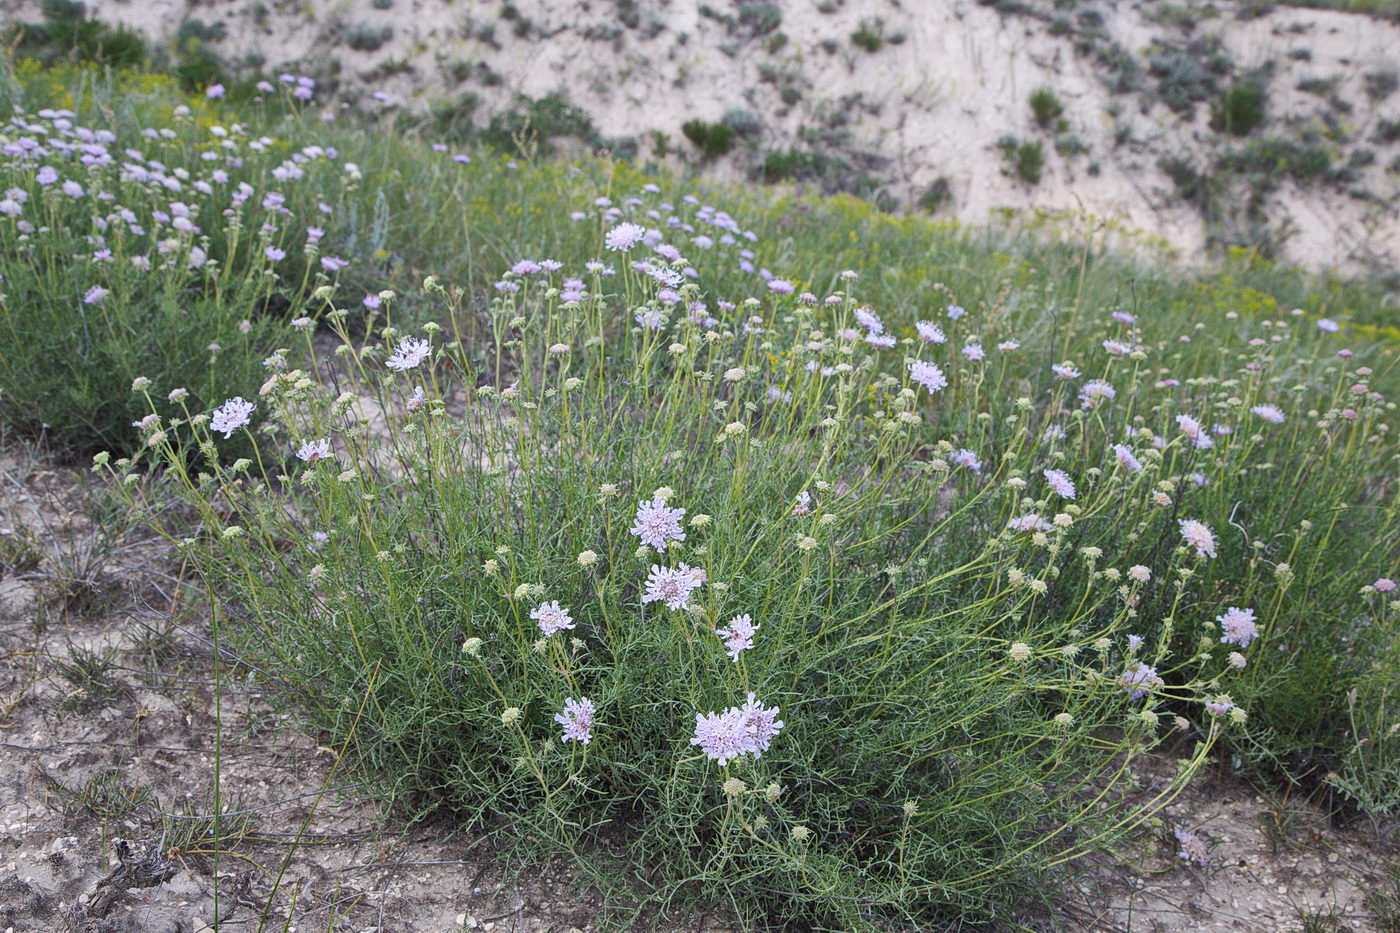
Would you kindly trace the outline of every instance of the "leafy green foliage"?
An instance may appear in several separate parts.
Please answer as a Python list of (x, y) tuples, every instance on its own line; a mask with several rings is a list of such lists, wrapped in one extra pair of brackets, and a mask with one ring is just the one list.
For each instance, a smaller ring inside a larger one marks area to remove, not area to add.
[(699, 149), (703, 158), (714, 159), (726, 154), (734, 148), (736, 131), (729, 124), (722, 122), (710, 122), (694, 119), (682, 123), (682, 132), (691, 143)]

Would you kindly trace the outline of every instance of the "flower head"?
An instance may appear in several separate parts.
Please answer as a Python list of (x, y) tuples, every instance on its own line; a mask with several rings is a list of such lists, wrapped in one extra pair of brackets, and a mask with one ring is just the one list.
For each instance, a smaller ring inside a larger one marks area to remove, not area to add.
[(547, 637), (551, 636), (562, 630), (573, 629), (575, 624), (567, 609), (561, 607), (557, 600), (543, 603), (532, 610), (529, 614), (530, 618), (536, 621), (541, 632)]
[(936, 393), (947, 386), (947, 381), (943, 372), (936, 364), (922, 360), (918, 360), (909, 364), (910, 377), (913, 381), (921, 385), (931, 393)]
[(325, 460), (333, 460), (334, 456), (330, 448), (330, 442), (326, 438), (314, 441), (305, 441), (296, 452), (297, 457), (305, 462), (313, 463)]
[(1259, 634), (1253, 610), (1232, 607), (1216, 618), (1225, 634), (1221, 638), (1221, 643), (1234, 644), (1244, 649)]
[(1262, 404), (1254, 406), (1250, 409), (1252, 413), (1264, 420), (1276, 424), (1283, 423), (1285, 419), (1284, 413), (1278, 406), (1271, 404)]
[(665, 553), (669, 541), (684, 541), (686, 536), (681, 527), (681, 520), (685, 513), (684, 508), (670, 508), (663, 497), (655, 497), (650, 502), (640, 501), (631, 534), (638, 537), (643, 543), (654, 548), (659, 552)]
[(1131, 699), (1139, 699), (1145, 696), (1150, 690), (1163, 684), (1163, 680), (1158, 674), (1155, 668), (1149, 666), (1145, 663), (1139, 662), (1135, 668), (1130, 668), (1123, 673), (1120, 679), (1123, 686), (1129, 693)]
[(251, 416), (256, 407), (253, 403), (246, 401), (241, 397), (235, 397), (228, 400), (221, 406), (214, 411), (210, 421), (210, 430), (223, 432), (225, 439), (230, 438), (234, 432), (250, 424)]
[(624, 221), (608, 231), (605, 237), (605, 245), (608, 250), (617, 251), (628, 251), (641, 241), (646, 234), (646, 229), (638, 224)]
[(576, 701), (572, 698), (566, 698), (563, 711), (552, 718), (563, 728), (561, 742), (575, 741), (588, 746), (592, 738), (593, 719), (595, 711), (594, 705), (590, 699), (585, 697)]
[(642, 597), (642, 603), (662, 601), (671, 610), (687, 608), (693, 591), (705, 582), (705, 571), (701, 568), (692, 568), (682, 562), (677, 568), (665, 568), (652, 564), (646, 583), (646, 589)]
[(406, 371), (417, 367), (430, 355), (431, 349), (428, 339), (410, 337), (400, 342), (392, 355), (386, 362), (387, 367), (396, 371)]
[(1212, 530), (1204, 523), (1195, 519), (1181, 519), (1179, 523), (1182, 536), (1187, 545), (1195, 548), (1198, 556), (1216, 558), (1216, 542)]
[(1052, 491), (1061, 498), (1070, 499), (1075, 499), (1077, 494), (1075, 486), (1072, 480), (1065, 471), (1057, 469), (1045, 469), (1043, 474)]
[(716, 635), (724, 641), (727, 652), (733, 661), (737, 663), (740, 653), (753, 647), (754, 634), (761, 627), (753, 624), (750, 614), (742, 614), (731, 619), (727, 627), (716, 630)]

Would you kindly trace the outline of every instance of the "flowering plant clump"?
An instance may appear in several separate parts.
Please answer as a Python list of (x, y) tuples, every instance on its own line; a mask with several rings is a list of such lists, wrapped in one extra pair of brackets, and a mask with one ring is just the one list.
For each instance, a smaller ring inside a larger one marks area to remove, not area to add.
[[(615, 878), (617, 865), (646, 865), (649, 896), (725, 902), (749, 920), (875, 930), (903, 920), (923, 929), (951, 915), (1003, 916), (1048, 874), (1144, 825), (1225, 745), (1244, 762), (1277, 762), (1345, 720), (1355, 736), (1326, 749), (1340, 789), (1378, 810), (1394, 804), (1394, 746), (1380, 717), (1348, 716), (1347, 692), (1384, 699), (1393, 688), (1396, 572), (1393, 407), (1369, 366), (1382, 353), (1286, 313), (1243, 317), (1198, 295), (1156, 318), (1109, 306), (1120, 280), (1073, 292), (1079, 263), (1055, 266), (1057, 251), (977, 254), (932, 268), (863, 269), (872, 256), (900, 256), (912, 228), (888, 220), (853, 226), (843, 202), (725, 209), (592, 162), (572, 169), (501, 168), (504, 190), (554, 195), (523, 242), (543, 245), (496, 262), (479, 306), (446, 275), (421, 282), (422, 318), (396, 317), (331, 287), (281, 329), (267, 367), (196, 402), (155, 377), (140, 385), (136, 455), (96, 464), (148, 508), (217, 599), (216, 629), (317, 726), (354, 749), (367, 779), (404, 806), (446, 806), (479, 831), (591, 860), (592, 877)], [(1150, 753), (1176, 757), (1172, 778), (1143, 796), (1133, 767)], [(230, 447), (251, 436), (261, 456), (230, 461)], [(848, 235), (883, 247), (868, 254), (841, 246)], [(370, 309), (365, 328), (350, 327), (350, 305)], [(1363, 665), (1341, 650), (1376, 645)], [(1216, 339), (1193, 345), (1198, 323)], [(578, 209), (557, 217), (559, 195)]]

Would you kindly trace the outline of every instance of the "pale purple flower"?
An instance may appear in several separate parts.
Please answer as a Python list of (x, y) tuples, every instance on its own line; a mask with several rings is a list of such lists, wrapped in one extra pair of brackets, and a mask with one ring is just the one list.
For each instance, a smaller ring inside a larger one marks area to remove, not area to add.
[(1048, 485), (1055, 494), (1066, 499), (1075, 499), (1077, 494), (1073, 481), (1065, 471), (1057, 469), (1047, 469), (1042, 472)]
[(1230, 697), (1226, 695), (1219, 695), (1210, 700), (1205, 703), (1205, 708), (1211, 715), (1220, 716), (1227, 714), (1235, 705)]
[(333, 256), (323, 256), (320, 260), (321, 267), (327, 272), (333, 273), (342, 270), (348, 266), (349, 262), (339, 257)]
[(1109, 354), (1122, 356), (1130, 354), (1133, 349), (1131, 346), (1120, 341), (1110, 339), (1102, 341), (1102, 346)]
[(669, 540), (684, 541), (686, 537), (680, 523), (686, 509), (668, 507), (663, 499), (655, 498), (649, 502), (643, 500), (639, 503), (631, 533), (641, 539), (642, 543), (654, 548), (664, 554)]
[(1204, 523), (1195, 519), (1181, 519), (1179, 523), (1183, 538), (1188, 545), (1196, 549), (1197, 556), (1216, 558), (1216, 542), (1212, 530)]
[(594, 705), (590, 699), (584, 697), (576, 701), (571, 698), (566, 698), (563, 711), (552, 718), (563, 728), (561, 742), (575, 741), (587, 746), (591, 742), (592, 736), (593, 719), (595, 711)]
[(1140, 649), (1144, 642), (1144, 638), (1136, 634), (1131, 634), (1127, 635), (1128, 652), (1133, 655)]
[(1102, 401), (1110, 401), (1116, 397), (1116, 391), (1112, 385), (1104, 380), (1096, 379), (1085, 383), (1081, 388), (1079, 395), (1082, 408), (1087, 409), (1095, 408)]
[(705, 571), (701, 568), (692, 568), (682, 562), (677, 568), (663, 568), (657, 565), (652, 566), (646, 582), (646, 589), (642, 597), (642, 603), (662, 601), (671, 610), (688, 608), (692, 592), (705, 582)]
[(1129, 692), (1130, 698), (1135, 700), (1146, 696), (1151, 689), (1160, 686), (1164, 683), (1155, 669), (1140, 661), (1135, 668), (1130, 668), (1123, 673), (1120, 679), (1123, 686)]
[(1253, 609), (1242, 609), (1232, 606), (1216, 618), (1225, 634), (1220, 639), (1222, 643), (1233, 644), (1241, 648), (1247, 648), (1251, 641), (1259, 635)]
[(884, 332), (883, 324), (880, 318), (870, 308), (862, 307), (854, 310), (854, 315), (858, 323), (870, 333), (878, 335)]
[(1200, 422), (1190, 415), (1182, 414), (1175, 417), (1179, 428), (1195, 447), (1201, 449), (1206, 449), (1214, 447), (1214, 440), (1204, 429)]
[(789, 280), (778, 278), (773, 278), (768, 281), (767, 285), (770, 291), (776, 294), (791, 294), (794, 290), (794, 286)]
[(225, 88), (221, 83), (216, 83), (209, 86), (206, 91), (206, 96), (210, 99), (217, 99), (222, 98), (225, 94)]
[(985, 357), (985, 352), (981, 344), (976, 342), (970, 342), (963, 347), (960, 352), (971, 361), (982, 361)]
[(1185, 861), (1193, 862), (1203, 866), (1209, 864), (1209, 847), (1207, 842), (1193, 832), (1179, 828), (1174, 831), (1174, 835), (1180, 846), (1178, 857)]
[(1285, 414), (1278, 406), (1271, 404), (1262, 404), (1254, 406), (1250, 409), (1252, 413), (1264, 420), (1276, 424), (1283, 423), (1285, 419)]
[(664, 326), (666, 318), (664, 312), (657, 308), (641, 308), (634, 316), (635, 321), (644, 328), (651, 330), (659, 330)]
[(393, 354), (386, 362), (387, 367), (396, 371), (405, 371), (416, 368), (427, 358), (431, 351), (429, 341), (425, 339), (409, 337), (399, 343)]
[(692, 745), (700, 747), (704, 754), (724, 767), (730, 760), (740, 757), (749, 751), (747, 716), (738, 708), (730, 708), (721, 713), (710, 712), (704, 715), (696, 714), (695, 734), (690, 741)]
[(946, 342), (946, 336), (940, 327), (932, 322), (924, 321), (917, 321), (916, 328), (919, 338), (926, 343), (935, 344), (940, 344)]
[(1054, 526), (1036, 513), (1029, 513), (1010, 520), (1008, 527), (1015, 531), (1025, 532), (1050, 531)]
[(1077, 378), (1081, 375), (1079, 370), (1069, 363), (1058, 363), (1051, 366), (1052, 371), (1059, 379), (1067, 381)]
[(1140, 472), (1142, 469), (1142, 464), (1135, 456), (1132, 450), (1125, 445), (1121, 444), (1114, 444), (1112, 448), (1116, 458), (1119, 463), (1135, 472)]
[(882, 334), (868, 333), (863, 340), (875, 347), (888, 349), (896, 345), (896, 337), (892, 334)]
[(85, 292), (83, 299), (83, 304), (98, 304), (110, 294), (109, 290), (99, 285), (94, 285)]
[(321, 439), (313, 441), (305, 441), (296, 452), (296, 456), (304, 462), (313, 463), (325, 460), (333, 460), (334, 456), (330, 447), (329, 439)]
[(1317, 321), (1317, 327), (1324, 332), (1333, 333), (1339, 331), (1340, 325), (1336, 322), (1327, 318), (1322, 318)]
[(415, 387), (413, 394), (406, 400), (406, 409), (410, 412), (415, 412), (420, 410), (425, 406), (426, 400), (424, 394), (423, 387), (419, 385)]
[(264, 250), (265, 255), (268, 260), (275, 263), (284, 259), (286, 255), (285, 251), (272, 245), (267, 245)]
[(609, 250), (627, 252), (639, 243), (646, 234), (646, 229), (638, 224), (624, 221), (608, 231), (605, 237), (605, 247)]
[(948, 319), (955, 320), (960, 319), (966, 312), (962, 307), (955, 305), (948, 305), (946, 311)]
[(80, 184), (75, 181), (69, 180), (64, 182), (61, 187), (64, 194), (71, 198), (78, 198), (83, 196), (84, 190)]
[(982, 465), (976, 453), (968, 448), (961, 448), (954, 451), (950, 456), (950, 458), (954, 464), (964, 467), (975, 473), (980, 474)]
[(213, 412), (210, 423), (211, 431), (223, 432), (225, 439), (230, 438), (234, 432), (248, 425), (251, 419), (251, 415), (256, 407), (253, 403), (246, 401), (241, 397), (235, 397), (228, 400)]
[(1136, 321), (1136, 317), (1129, 313), (1121, 311), (1115, 311), (1111, 313), (1112, 319), (1120, 323), (1133, 323)]
[(562, 630), (571, 629), (575, 627), (574, 621), (566, 608), (561, 607), (557, 600), (545, 602), (533, 609), (529, 614), (530, 618), (536, 621), (541, 632), (547, 637), (551, 636)]
[(1372, 585), (1373, 589), (1378, 593), (1387, 593), (1394, 592), (1398, 586), (1391, 578), (1381, 577), (1376, 580)]
[(936, 393), (945, 388), (948, 383), (942, 370), (936, 364), (926, 361), (918, 360), (909, 364), (909, 371), (911, 379), (925, 388), (931, 393)]
[(794, 515), (803, 516), (810, 514), (811, 495), (809, 491), (804, 490), (797, 495), (792, 511)]
[(744, 706), (738, 710), (743, 718), (745, 726), (747, 750), (757, 759), (766, 751), (785, 723), (776, 718), (780, 711), (778, 707), (766, 708), (756, 698), (755, 693), (749, 692)]
[(733, 661), (737, 663), (740, 653), (753, 647), (755, 633), (762, 626), (754, 625), (750, 615), (743, 614), (730, 619), (727, 627), (716, 630), (716, 635), (724, 641), (727, 652)]

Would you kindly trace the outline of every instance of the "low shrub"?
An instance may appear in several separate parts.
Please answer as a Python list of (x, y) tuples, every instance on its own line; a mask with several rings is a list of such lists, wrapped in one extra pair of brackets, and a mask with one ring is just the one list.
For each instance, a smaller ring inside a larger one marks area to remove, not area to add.
[(1052, 88), (1043, 87), (1035, 90), (1029, 97), (1029, 105), (1034, 119), (1037, 125), (1042, 128), (1050, 128), (1064, 113), (1064, 104)]
[(708, 160), (717, 158), (730, 152), (734, 148), (736, 132), (729, 124), (722, 122), (710, 122), (694, 119), (685, 122), (682, 126), (682, 132), (690, 142), (700, 150), (702, 157)]
[(1263, 125), (1267, 118), (1267, 89), (1261, 81), (1247, 80), (1235, 84), (1221, 93), (1212, 103), (1210, 125), (1214, 130), (1236, 136), (1246, 136)]

